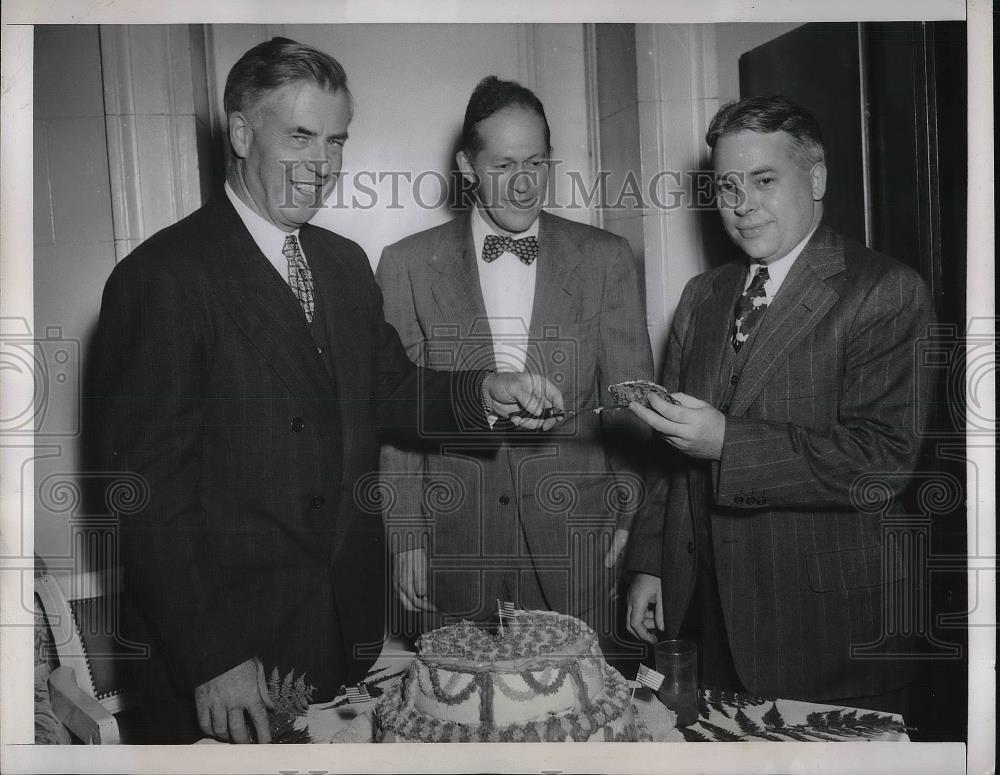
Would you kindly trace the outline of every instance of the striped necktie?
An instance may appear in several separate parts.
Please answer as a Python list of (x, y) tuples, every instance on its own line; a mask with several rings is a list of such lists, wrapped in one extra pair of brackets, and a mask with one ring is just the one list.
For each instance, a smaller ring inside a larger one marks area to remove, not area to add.
[(314, 314), (314, 291), (312, 274), (308, 264), (302, 253), (295, 235), (290, 234), (286, 236), (282, 251), (287, 260), (288, 272), (288, 283), (293, 293), (298, 300), (304, 312), (307, 322), (311, 324)]

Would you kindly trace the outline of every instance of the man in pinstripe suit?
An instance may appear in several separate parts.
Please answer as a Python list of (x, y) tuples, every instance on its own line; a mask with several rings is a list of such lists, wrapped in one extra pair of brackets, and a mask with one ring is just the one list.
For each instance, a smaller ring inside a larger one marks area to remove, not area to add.
[(785, 97), (744, 99), (721, 108), (707, 132), (718, 186), (718, 205), (726, 232), (746, 256), (692, 279), (683, 292), (669, 338), (663, 382), (682, 406), (652, 399), (653, 410), (632, 407), (664, 440), (665, 472), (649, 505), (636, 520), (625, 569), (634, 572), (629, 593), (629, 628), (650, 643), (652, 627), (699, 640), (703, 686), (749, 690), (755, 693), (903, 712), (912, 667), (899, 660), (860, 659), (851, 648), (891, 640), (883, 625), (886, 600), (917, 580), (906, 578), (903, 558), (882, 549), (882, 519), (860, 507), (855, 485), (860, 475), (883, 472), (890, 488), (912, 472), (920, 451), (915, 431), (926, 408), (915, 405), (914, 341), (925, 334), (933, 312), (925, 285), (912, 269), (838, 235), (821, 223), (827, 172), (820, 128), (813, 117)]

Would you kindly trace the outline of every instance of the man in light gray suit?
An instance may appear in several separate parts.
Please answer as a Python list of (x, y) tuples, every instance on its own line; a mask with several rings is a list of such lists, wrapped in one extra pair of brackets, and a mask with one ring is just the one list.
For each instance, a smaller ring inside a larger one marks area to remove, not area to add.
[(653, 627), (699, 640), (703, 685), (902, 712), (913, 667), (901, 661), (859, 657), (851, 648), (893, 640), (884, 627), (885, 601), (907, 589), (905, 557), (884, 547), (880, 504), (863, 504), (857, 489), (863, 475), (878, 474), (895, 496), (914, 469), (920, 452), (916, 431), (928, 407), (916, 405), (914, 346), (933, 318), (930, 298), (921, 278), (909, 268), (836, 234), (822, 223), (827, 174), (820, 126), (810, 114), (784, 97), (744, 99), (721, 108), (707, 132), (718, 186), (718, 205), (726, 231), (746, 256), (694, 278), (683, 291), (669, 337), (663, 382), (682, 406), (652, 399), (653, 411), (633, 404), (633, 411), (662, 436), (668, 469), (636, 522), (625, 567), (634, 573), (629, 592), (629, 629), (651, 643)]
[[(415, 362), (442, 368), (481, 368), (544, 374), (562, 390), (567, 409), (588, 410), (607, 402), (607, 385), (652, 376), (652, 361), (636, 264), (626, 241), (607, 232), (542, 212), (550, 161), (550, 132), (541, 101), (522, 85), (489, 77), (479, 83), (467, 106), (458, 165), (477, 198), (469, 213), (385, 248), (377, 272), (385, 300), (385, 312)], [(552, 437), (510, 437), (494, 447), (452, 446), (425, 452), (384, 447), (381, 465), (386, 485), (394, 491), (389, 526), (416, 515), (419, 521), (408, 537), (394, 531), (395, 587), (406, 609), (486, 620), (496, 613), (498, 598), (526, 608), (552, 609), (582, 617), (604, 636), (611, 636), (611, 597), (632, 513), (642, 494), (642, 482), (625, 454), (627, 434), (644, 428), (627, 411), (572, 417)]]

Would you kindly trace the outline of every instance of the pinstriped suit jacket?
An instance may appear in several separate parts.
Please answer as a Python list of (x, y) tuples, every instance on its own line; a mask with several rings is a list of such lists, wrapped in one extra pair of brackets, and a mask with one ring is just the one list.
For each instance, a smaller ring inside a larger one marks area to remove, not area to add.
[(129, 620), (131, 634), (152, 643), (154, 653), (143, 682), (169, 680), (177, 702), (193, 706), (192, 688), (256, 655), (284, 676), (293, 669), (317, 689), (314, 700), (333, 696), (341, 682), (359, 679), (378, 655), (383, 637), (384, 529), (377, 509), (362, 509), (355, 487), (377, 468), (378, 432), (386, 426), (415, 426), (417, 396), (445, 399), (422, 404), (423, 418), (432, 426), (455, 428), (452, 398), (461, 397), (465, 417), (483, 417), (474, 375), (441, 374), (414, 368), (382, 314), (381, 296), (364, 253), (355, 243), (315, 226), (303, 226), (299, 235), (313, 273), (318, 312), (331, 353), (326, 363), (289, 288), (260, 251), (226, 197), (221, 196), (182, 221), (154, 235), (117, 266), (106, 286), (94, 349), (92, 407), (100, 419), (97, 443), (105, 467), (136, 472), (149, 484), (148, 502), (122, 521), (120, 557), (137, 614)]
[[(469, 616), (489, 616), (503, 582), (513, 586), (509, 593), (519, 598), (517, 573), (535, 575), (547, 600), (518, 600), (519, 604), (543, 605), (584, 616), (597, 626), (595, 605), (604, 613), (613, 576), (601, 565), (613, 528), (628, 526), (638, 498), (618, 502), (615, 483), (624, 482), (622, 491), (639, 495), (642, 486), (633, 465), (609, 452), (615, 419), (622, 434), (638, 430), (627, 412), (614, 419), (582, 415), (540, 437), (513, 434), (501, 448), (453, 448), (423, 453), (385, 447), (381, 463), (383, 475), (396, 494), (390, 521), (428, 534), (433, 546), (432, 567), (434, 601), (447, 612)], [(613, 234), (542, 212), (540, 217), (536, 285), (525, 370), (544, 374), (561, 389), (568, 409), (592, 408), (607, 402), (608, 384), (652, 375), (652, 360), (636, 270), (628, 243)], [(462, 216), (438, 227), (411, 236), (385, 249), (376, 272), (384, 294), (387, 320), (396, 327), (413, 361), (438, 368), (496, 368), (492, 339), (481, 290), (469, 216)]]
[(633, 531), (626, 568), (661, 576), (668, 631), (678, 631), (695, 583), (693, 515), (710, 518), (718, 582), (734, 662), (745, 687), (765, 695), (818, 699), (876, 694), (903, 684), (909, 669), (898, 661), (852, 659), (851, 647), (882, 640), (885, 599), (917, 580), (905, 578), (905, 558), (884, 550), (884, 502), (859, 489), (863, 475), (885, 473), (885, 485), (897, 492), (914, 468), (920, 451), (916, 431), (930, 407), (917, 405), (914, 345), (932, 319), (932, 306), (922, 279), (909, 268), (821, 227), (802, 252), (762, 320), (736, 385), (722, 384), (720, 369), (737, 296), (742, 292), (746, 262), (733, 262), (694, 278), (684, 290), (668, 342), (663, 385), (708, 401), (728, 415), (721, 461), (707, 464), (673, 453)]

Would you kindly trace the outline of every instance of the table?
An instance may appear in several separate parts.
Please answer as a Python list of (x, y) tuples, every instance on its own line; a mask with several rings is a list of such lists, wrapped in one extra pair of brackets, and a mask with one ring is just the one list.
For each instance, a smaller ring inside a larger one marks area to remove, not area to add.
[[(776, 698), (764, 698), (740, 693), (703, 690), (699, 699), (700, 715), (696, 723), (686, 728), (676, 728), (674, 714), (659, 702), (649, 690), (642, 688), (636, 691), (633, 701), (640, 718), (655, 742), (863, 741), (909, 741), (904, 722), (900, 715)], [(288, 741), (303, 742), (307, 733), (309, 741), (317, 743), (348, 743), (371, 742), (373, 733), (372, 716), (375, 701), (352, 705), (341, 695), (332, 702), (311, 705), (307, 713), (297, 718), (295, 724), (296, 732)], [(398, 642), (388, 641), (380, 657), (364, 681), (378, 695), (399, 679), (415, 655)]]

